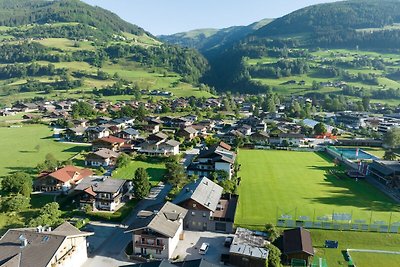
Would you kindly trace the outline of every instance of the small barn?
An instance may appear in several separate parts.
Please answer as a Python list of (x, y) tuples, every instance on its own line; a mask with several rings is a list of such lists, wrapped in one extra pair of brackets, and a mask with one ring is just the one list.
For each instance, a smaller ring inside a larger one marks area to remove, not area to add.
[(313, 245), (312, 244), (311, 233), (307, 230), (303, 228), (299, 227), (299, 228), (290, 229), (283, 232), (283, 254), (287, 262), (291, 262), (292, 259), (299, 260), (304, 260), (307, 266), (311, 262), (314, 255)]

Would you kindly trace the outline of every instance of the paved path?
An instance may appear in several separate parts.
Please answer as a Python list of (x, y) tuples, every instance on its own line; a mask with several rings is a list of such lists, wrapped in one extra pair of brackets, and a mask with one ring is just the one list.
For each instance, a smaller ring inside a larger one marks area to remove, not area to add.
[(126, 229), (135, 219), (138, 212), (150, 206), (163, 202), (168, 193), (171, 189), (171, 185), (161, 185), (152, 189), (149, 195), (149, 197), (139, 202), (129, 216), (119, 225), (107, 223), (96, 223), (96, 227), (94, 238), (96, 238), (96, 231), (100, 235), (105, 235), (102, 242), (89, 254), (89, 258), (83, 266), (84, 267), (113, 267), (131, 263), (125, 258), (124, 251), (126, 245), (131, 241), (132, 235), (123, 233)]
[(193, 149), (186, 151), (184, 157), (181, 162), (184, 166), (186, 168), (190, 165), (195, 157), (200, 153), (200, 149), (198, 148), (193, 148)]

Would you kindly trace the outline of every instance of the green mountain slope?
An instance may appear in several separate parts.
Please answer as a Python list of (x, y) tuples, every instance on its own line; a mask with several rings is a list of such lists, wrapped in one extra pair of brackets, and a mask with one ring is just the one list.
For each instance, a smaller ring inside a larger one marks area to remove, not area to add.
[(158, 37), (165, 42), (182, 46), (187, 47), (195, 48), (205, 54), (215, 53), (214, 50), (220, 50), (221, 48), (231, 44), (245, 37), (249, 34), (262, 27), (266, 25), (272, 21), (272, 19), (265, 19), (254, 23), (247, 26), (233, 26), (228, 28), (220, 29), (199, 29), (187, 32), (179, 33), (171, 35), (162, 35)]
[(167, 91), (178, 97), (192, 95), (200, 97), (210, 95), (203, 87), (201, 92), (195, 85), (208, 67), (207, 61), (200, 53), (193, 49), (164, 44), (143, 29), (122, 20), (114, 14), (101, 8), (93, 7), (76, 0), (47, 1), (43, 0), (26, 1), (22, 0), (0, 0), (0, 65), (0, 106), (14, 101), (38, 97), (52, 99), (94, 97), (112, 100), (137, 98), (147, 90)]
[(281, 94), (317, 94), (322, 95), (334, 93), (355, 97), (363, 97), (367, 96), (377, 101), (400, 100), (399, 79), (400, 60), (398, 54), (400, 47), (400, 1), (390, 0), (361, 0), (357, 1), (353, 0), (312, 6), (296, 11), (274, 21), (235, 43), (217, 55), (208, 58), (211, 68), (204, 78), (205, 82), (221, 91), (231, 91), (253, 93), (265, 93), (268, 89), (272, 89)]
[(124, 21), (115, 14), (99, 7), (94, 7), (77, 0), (56, 0), (52, 1), (38, 0), (0, 0), (0, 25), (5, 26), (19, 26), (33, 23), (37, 24), (41, 24), (59, 22), (76, 22), (95, 27), (103, 31), (126, 32), (138, 35), (141, 35), (147, 33), (141, 28)]
[(366, 48), (397, 48), (400, 44), (398, 37), (400, 36), (400, 1), (396, 0), (353, 0), (339, 2), (315, 5), (301, 9), (276, 20), (269, 24), (261, 28), (253, 34), (259, 38), (294, 38), (299, 41), (300, 45), (332, 47), (358, 46)]

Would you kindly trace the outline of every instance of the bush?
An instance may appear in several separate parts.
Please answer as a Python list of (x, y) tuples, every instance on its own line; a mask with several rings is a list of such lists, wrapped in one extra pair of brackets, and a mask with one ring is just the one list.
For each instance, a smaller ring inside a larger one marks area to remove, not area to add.
[(19, 194), (5, 199), (2, 201), (1, 206), (2, 210), (6, 212), (17, 212), (25, 210), (30, 207), (30, 198), (26, 197), (22, 195)]

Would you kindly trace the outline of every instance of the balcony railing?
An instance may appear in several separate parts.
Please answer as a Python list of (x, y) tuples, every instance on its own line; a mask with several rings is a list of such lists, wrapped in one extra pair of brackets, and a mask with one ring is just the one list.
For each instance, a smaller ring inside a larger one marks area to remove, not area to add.
[(165, 249), (165, 245), (161, 245), (151, 244), (143, 243), (139, 241), (136, 241), (135, 244), (136, 247), (140, 247), (152, 249), (164, 250)]

